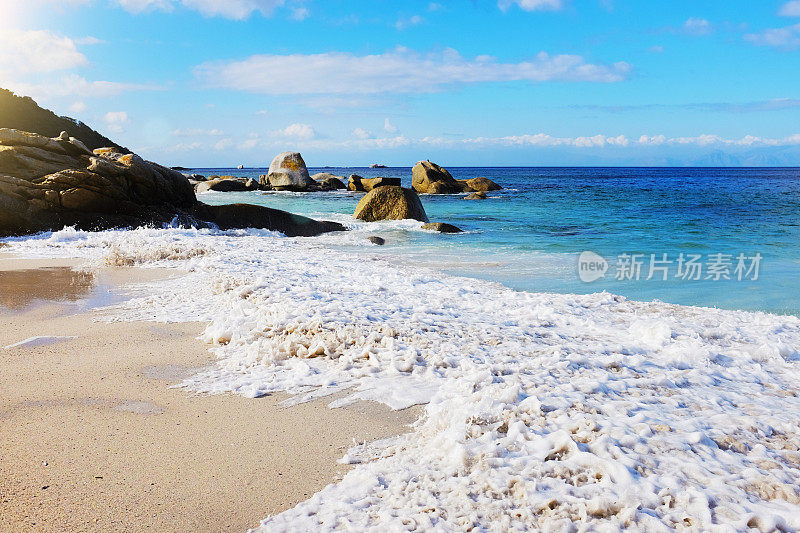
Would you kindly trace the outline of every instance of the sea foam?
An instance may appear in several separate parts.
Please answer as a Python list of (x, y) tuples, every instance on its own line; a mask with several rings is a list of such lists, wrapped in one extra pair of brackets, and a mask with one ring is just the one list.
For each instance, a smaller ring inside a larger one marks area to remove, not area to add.
[(295, 395), (286, 405), (340, 392), (332, 408), (360, 400), (380, 401), (396, 409), (425, 403), (424, 415), (407, 435), (354, 447), (342, 460), (357, 465), (343, 478), (292, 509), (262, 522), (265, 530), (515, 530), (626, 529), (656, 531), (679, 529), (730, 531), (754, 528), (763, 531), (800, 529), (800, 321), (795, 317), (630, 301), (608, 293), (581, 296), (517, 292), (494, 283), (449, 276), (371, 252), (367, 243), (359, 253), (344, 253), (330, 246), (338, 237), (293, 240), (267, 232), (166, 229), (94, 233), (60, 232), (12, 241), (12, 252), (41, 256), (79, 255), (90, 262), (183, 268), (183, 277), (132, 287), (132, 299), (106, 310), (106, 319), (210, 322), (202, 336), (219, 358), (216, 365), (184, 381), (186, 388), (205, 393), (234, 392), (250, 398), (283, 390)]

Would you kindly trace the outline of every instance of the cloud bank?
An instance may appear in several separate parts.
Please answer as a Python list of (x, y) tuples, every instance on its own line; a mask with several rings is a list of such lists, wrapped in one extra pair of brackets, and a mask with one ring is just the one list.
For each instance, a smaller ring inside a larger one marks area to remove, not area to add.
[(402, 47), (382, 54), (359, 56), (349, 53), (334, 52), (317, 54), (255, 55), (243, 60), (204, 63), (195, 68), (195, 75), (208, 87), (240, 90), (271, 95), (330, 94), (429, 93), (460, 85), (493, 82), (527, 81), (533, 83), (550, 81), (571, 82), (616, 82), (624, 80), (632, 69), (628, 63), (620, 62), (608, 65), (587, 63), (583, 57), (576, 55), (551, 55), (541, 52), (529, 60), (516, 63), (506, 63), (489, 56), (480, 56), (470, 59), (462, 57), (457, 51), (450, 49), (437, 53), (421, 54)]

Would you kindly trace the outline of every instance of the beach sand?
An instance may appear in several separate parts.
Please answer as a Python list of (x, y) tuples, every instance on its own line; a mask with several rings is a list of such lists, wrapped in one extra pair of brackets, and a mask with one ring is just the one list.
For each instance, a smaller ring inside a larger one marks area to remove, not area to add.
[[(342, 475), (349, 468), (336, 462), (355, 441), (368, 441), (401, 433), (420, 415), (420, 407), (396, 412), (380, 404), (363, 402), (342, 409), (328, 409), (329, 398), (284, 409), (277, 404), (285, 397), (271, 396), (253, 400), (231, 395), (194, 395), (170, 385), (213, 361), (206, 345), (196, 338), (205, 324), (108, 323), (92, 321), (92, 306), (115, 301), (120, 283), (172, 275), (176, 272), (125, 268), (83, 274), (72, 271), (68, 260), (22, 260), (0, 254), (0, 462), (0, 531), (71, 531), (98, 530), (214, 531), (241, 530), (256, 526), (262, 518), (293, 507)], [(38, 346), (2, 348), (34, 336), (63, 336), (57, 342), (40, 342)]]

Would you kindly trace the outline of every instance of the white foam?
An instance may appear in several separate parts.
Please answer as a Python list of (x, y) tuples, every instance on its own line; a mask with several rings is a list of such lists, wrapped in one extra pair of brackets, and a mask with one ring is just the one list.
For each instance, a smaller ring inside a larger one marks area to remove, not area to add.
[(408, 435), (351, 449), (343, 460), (358, 465), (343, 478), (292, 509), (263, 522), (264, 530), (462, 530), (581, 529), (669, 531), (676, 530), (800, 529), (800, 320), (794, 317), (636, 302), (605, 293), (582, 296), (515, 292), (497, 284), (443, 275), (363, 248), (345, 253), (330, 247), (348, 234), (291, 240), (268, 232), (142, 229), (128, 232), (54, 234), (12, 243), (12, 252), (78, 256), (101, 263), (111, 254), (149, 265), (181, 267), (190, 273), (177, 279), (151, 283), (131, 300), (108, 310), (110, 319), (210, 320), (203, 337), (219, 357), (217, 366), (185, 381), (186, 386), (203, 393), (235, 392), (249, 398), (282, 390), (296, 395), (288, 404), (348, 390), (334, 407), (360, 399), (380, 400), (396, 409), (427, 402), (424, 415)]
[(5, 349), (24, 348), (31, 348), (45, 346), (62, 342), (78, 338), (75, 336), (34, 336), (4, 347)]

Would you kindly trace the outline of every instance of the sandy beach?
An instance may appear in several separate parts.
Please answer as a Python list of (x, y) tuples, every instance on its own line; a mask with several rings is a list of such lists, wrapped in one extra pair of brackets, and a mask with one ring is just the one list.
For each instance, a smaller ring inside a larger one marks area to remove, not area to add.
[[(232, 395), (198, 395), (170, 386), (213, 361), (206, 345), (196, 338), (205, 326), (201, 323), (94, 322), (92, 306), (118, 298), (120, 284), (174, 275), (174, 271), (121, 268), (81, 274), (70, 270), (73, 260), (22, 260), (0, 253), (0, 391), (0, 531), (124, 530), (129, 531), (242, 530), (257, 526), (262, 519), (292, 507), (339, 478), (349, 468), (336, 462), (355, 441), (368, 441), (401, 433), (420, 415), (419, 407), (396, 412), (383, 405), (367, 402), (329, 410), (330, 398), (285, 408), (277, 404), (286, 397), (274, 395), (254, 400)], [(54, 342), (3, 348), (37, 336), (62, 337)]]

